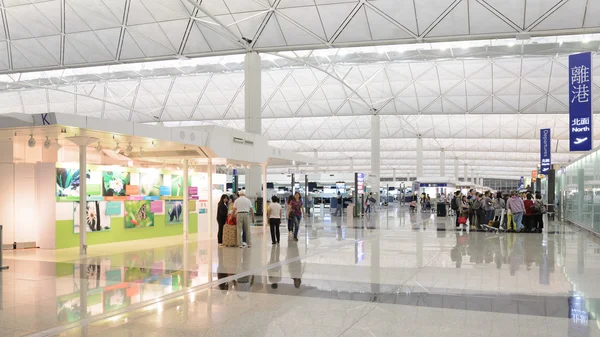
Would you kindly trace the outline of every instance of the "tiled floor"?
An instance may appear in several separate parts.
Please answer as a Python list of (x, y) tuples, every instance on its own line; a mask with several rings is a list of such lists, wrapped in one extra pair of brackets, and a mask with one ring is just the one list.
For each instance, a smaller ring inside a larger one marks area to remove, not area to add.
[(346, 336), (600, 336), (596, 316), (600, 301), (600, 242), (567, 226), (552, 222), (543, 234), (494, 233), (455, 231), (452, 218), (437, 218), (433, 215), (409, 213), (404, 207), (392, 207), (347, 226), (346, 219), (317, 217), (309, 219), (299, 242), (290, 241), (284, 226), (281, 246), (272, 246), (260, 227), (255, 229), (252, 249), (220, 248), (211, 240), (192, 239), (184, 245), (181, 237), (90, 247), (89, 258), (78, 259), (76, 250), (52, 251), (35, 250), (7, 252), (5, 262), (11, 269), (1, 274), (0, 337), (30, 334), (37, 336)]

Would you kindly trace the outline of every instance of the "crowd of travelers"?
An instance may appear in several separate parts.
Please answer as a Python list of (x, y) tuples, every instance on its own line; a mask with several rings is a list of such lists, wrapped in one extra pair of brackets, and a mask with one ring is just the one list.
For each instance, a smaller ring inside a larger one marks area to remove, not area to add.
[(480, 194), (471, 188), (466, 196), (459, 191), (456, 191), (450, 203), (452, 209), (456, 216), (456, 226), (458, 230), (464, 226), (470, 226), (471, 229), (497, 228), (511, 232), (520, 232), (525, 233), (536, 232), (541, 233), (543, 228), (543, 216), (546, 212), (546, 207), (542, 201), (542, 197), (540, 193), (522, 192), (512, 191), (506, 194), (499, 192), (495, 194), (489, 191)]

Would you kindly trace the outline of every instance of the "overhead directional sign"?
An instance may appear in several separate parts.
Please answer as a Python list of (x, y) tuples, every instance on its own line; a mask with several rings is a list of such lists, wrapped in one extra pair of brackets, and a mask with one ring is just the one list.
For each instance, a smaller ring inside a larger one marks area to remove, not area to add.
[(551, 167), (551, 129), (541, 129), (540, 132), (540, 174), (547, 175)]
[(590, 52), (585, 53), (575, 54), (569, 56), (569, 105), (570, 151), (588, 151), (592, 149), (593, 140), (592, 121), (593, 123), (592, 112), (592, 105), (593, 99), (592, 94), (593, 90), (592, 77), (592, 56)]

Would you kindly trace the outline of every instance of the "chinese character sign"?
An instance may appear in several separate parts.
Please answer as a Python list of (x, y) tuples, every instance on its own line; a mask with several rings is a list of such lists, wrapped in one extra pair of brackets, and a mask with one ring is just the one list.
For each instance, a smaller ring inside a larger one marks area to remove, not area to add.
[(356, 177), (357, 187), (356, 185), (357, 193), (358, 195), (364, 194), (364, 173), (356, 173)]
[(551, 167), (551, 131), (548, 127), (547, 129), (541, 129), (540, 132), (540, 174), (547, 175)]
[(592, 149), (592, 86), (592, 58), (591, 53), (574, 54), (569, 56), (569, 113), (570, 119), (569, 123), (570, 135), (570, 151), (588, 151)]

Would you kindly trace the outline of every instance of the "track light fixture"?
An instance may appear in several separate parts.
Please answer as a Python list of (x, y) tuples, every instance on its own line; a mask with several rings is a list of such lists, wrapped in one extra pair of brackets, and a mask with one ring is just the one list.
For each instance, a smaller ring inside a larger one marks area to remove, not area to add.
[(121, 150), (121, 148), (119, 144), (120, 143), (117, 143), (115, 148), (113, 150), (115, 154), (119, 154)]
[(59, 150), (63, 147), (62, 146), (58, 141), (58, 140), (57, 138), (54, 144), (54, 145), (58, 151)]
[(132, 153), (133, 149), (132, 145), (131, 144), (130, 142), (129, 144), (125, 151), (124, 150), (124, 155), (127, 156), (128, 156)]
[(44, 148), (49, 149), (51, 145), (51, 141), (49, 140), (48, 136), (46, 136), (46, 140), (44, 142)]
[(140, 147), (140, 156), (144, 156), (144, 152), (143, 148)]
[(101, 144), (99, 141), (96, 147), (97, 152), (102, 152), (103, 149)]
[(34, 139), (32, 134), (31, 133), (30, 138), (28, 141), (28, 146), (31, 148), (35, 147), (36, 143), (36, 140)]

